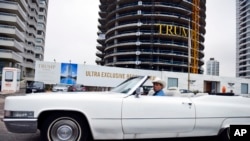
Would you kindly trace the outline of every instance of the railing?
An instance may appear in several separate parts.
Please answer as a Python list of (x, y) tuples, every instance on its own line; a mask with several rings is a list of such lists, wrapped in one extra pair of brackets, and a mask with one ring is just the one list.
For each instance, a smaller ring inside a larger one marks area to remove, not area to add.
[(161, 54), (172, 55), (176, 55), (183, 56), (187, 57), (188, 55), (188, 53), (186, 52), (177, 51), (167, 50), (162, 50), (156, 51), (158, 50), (143, 49), (139, 50), (133, 49), (129, 50), (117, 50), (115, 53), (114, 51), (106, 52), (106, 55), (114, 54), (125, 53), (133, 53), (140, 52), (141, 54), (145, 53), (143, 54), (148, 53), (152, 53), (157, 54), (157, 53)]
[(0, 38), (2, 40), (11, 41), (15, 41), (14, 40), (13, 38), (1, 37)]
[[(154, 43), (157, 44), (155, 43), (164, 44), (168, 44), (181, 46), (180, 45), (183, 47), (188, 47), (188, 44), (185, 42), (168, 41), (162, 40), (157, 40), (157, 39), (152, 41), (150, 40), (138, 40), (140, 41), (134, 40), (119, 41), (117, 43), (118, 46), (118, 44), (122, 44), (126, 43), (130, 44), (128, 43), (132, 44), (130, 43), (135, 44), (136, 42), (140, 42), (141, 44), (146, 43), (144, 44), (148, 43), (150, 44)], [(116, 45), (115, 43), (111, 43), (109, 44), (106, 45), (109, 46)]]
[(7, 16), (12, 16), (10, 17), (16, 18), (17, 22), (20, 23), (24, 30), (26, 26), (25, 25), (21, 19), (15, 14), (8, 13), (2, 12), (0, 12), (0, 15)]
[(17, 28), (15, 26), (5, 25), (1, 25), (0, 23), (0, 27), (4, 28), (15, 29)]
[(18, 60), (18, 61), (22, 62), (22, 59), (23, 57), (15, 52), (11, 50), (1, 49), (0, 48), (0, 53), (9, 53), (13, 55), (14, 55), (13, 58), (14, 59)]
[(16, 34), (20, 36), (20, 39), (24, 40), (23, 39), (25, 38), (21, 31), (18, 30), (15, 26), (5, 25), (0, 25), (0, 28), (6, 28), (15, 30)]
[(153, 6), (151, 5), (160, 6), (170, 6), (175, 7), (182, 8), (186, 10), (188, 10), (187, 7), (177, 4), (175, 4), (167, 2), (153, 2), (155, 3), (151, 2), (142, 2), (141, 6), (140, 4), (139, 6), (138, 2), (132, 2), (134, 3), (124, 4), (119, 6), (119, 10), (120, 9), (127, 7), (142, 6)]
[(166, 59), (156, 59), (142, 58), (138, 59), (138, 60), (134, 58), (129, 58), (127, 59), (118, 59), (114, 62), (113, 60), (107, 60), (107, 63), (114, 63), (129, 62), (133, 62), (140, 61), (142, 63), (154, 62), (155, 63), (160, 63), (168, 65), (178, 65), (187, 66), (188, 63), (187, 62), (179, 61), (174, 61)]

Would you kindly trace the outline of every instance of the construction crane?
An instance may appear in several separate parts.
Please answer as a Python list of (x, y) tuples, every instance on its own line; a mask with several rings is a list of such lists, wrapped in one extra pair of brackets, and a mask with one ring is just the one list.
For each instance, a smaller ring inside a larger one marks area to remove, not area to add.
[(193, 60), (192, 58), (191, 65), (192, 63), (191, 69), (192, 67), (191, 71), (192, 73), (196, 73), (197, 75), (199, 68), (199, 16), (200, 10), (199, 8), (200, 4), (200, 0), (193, 0), (192, 13), (192, 18), (193, 20), (192, 25), (193, 29), (192, 36), (192, 43), (193, 47), (191, 53), (192, 51)]

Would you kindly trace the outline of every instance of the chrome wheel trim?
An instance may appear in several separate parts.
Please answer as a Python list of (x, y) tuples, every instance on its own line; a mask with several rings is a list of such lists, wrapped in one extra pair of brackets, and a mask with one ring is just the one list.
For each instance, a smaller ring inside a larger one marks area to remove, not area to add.
[(47, 134), (48, 138), (52, 141), (79, 141), (82, 135), (81, 131), (82, 133), (81, 127), (78, 122), (71, 118), (67, 117), (57, 118), (54, 122), (53, 121), (50, 125), (48, 129)]
[(230, 127), (229, 127), (225, 130), (227, 130), (227, 134), (226, 134), (228, 139), (230, 140)]
[(73, 133), (73, 131), (72, 127), (71, 127), (67, 125), (63, 125), (59, 127), (56, 132), (57, 132), (57, 137), (61, 140), (68, 140), (72, 137)]

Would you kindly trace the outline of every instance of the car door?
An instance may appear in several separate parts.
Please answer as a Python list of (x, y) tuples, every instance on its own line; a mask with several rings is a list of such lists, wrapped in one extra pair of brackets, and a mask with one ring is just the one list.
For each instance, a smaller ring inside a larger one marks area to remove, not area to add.
[[(151, 135), (151, 137), (156, 137), (160, 134), (167, 135), (171, 135), (167, 133), (174, 133), (170, 136), (176, 135), (181, 132), (189, 132), (193, 130), (195, 123), (195, 108), (191, 100), (187, 97), (180, 97), (158, 96), (141, 96), (138, 98), (132, 95), (123, 100), (122, 111), (122, 123), (124, 134), (132, 134), (137, 135), (141, 134), (139, 138), (143, 138), (143, 135), (148, 136), (146, 135)], [(136, 138), (138, 137), (133, 137)]]

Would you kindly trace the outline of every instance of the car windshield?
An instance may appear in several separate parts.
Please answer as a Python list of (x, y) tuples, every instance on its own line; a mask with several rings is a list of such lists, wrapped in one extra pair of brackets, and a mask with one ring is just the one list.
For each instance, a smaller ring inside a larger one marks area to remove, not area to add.
[(142, 78), (144, 77), (134, 77), (130, 78), (126, 80), (116, 87), (111, 90), (111, 92), (114, 92), (127, 94), (130, 90), (136, 86), (136, 84), (138, 84), (141, 80), (142, 82)]

